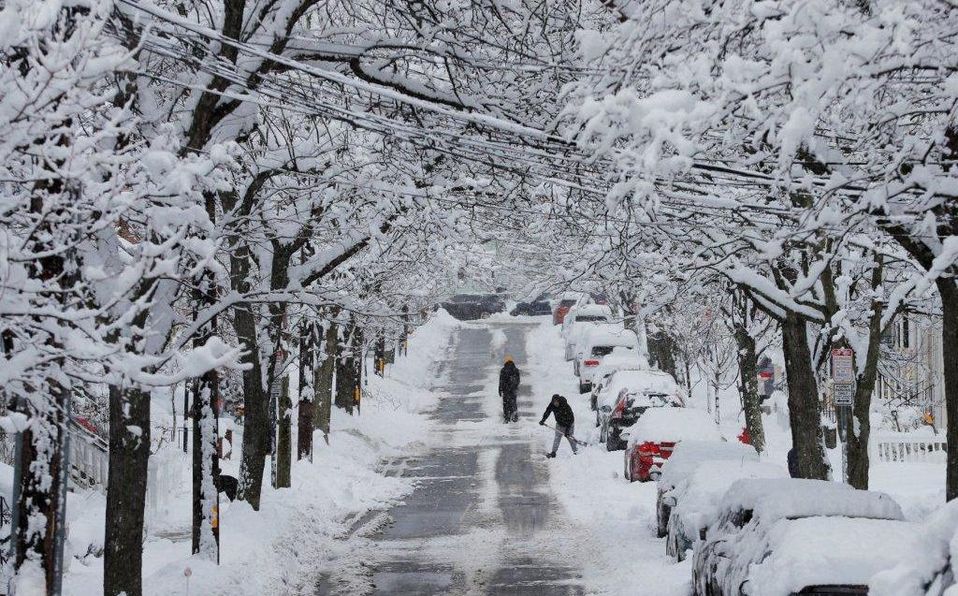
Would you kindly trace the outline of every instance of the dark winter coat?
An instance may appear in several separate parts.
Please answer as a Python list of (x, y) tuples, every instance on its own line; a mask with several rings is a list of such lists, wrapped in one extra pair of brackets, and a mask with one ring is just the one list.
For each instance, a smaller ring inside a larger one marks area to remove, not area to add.
[(520, 384), (520, 372), (513, 362), (510, 361), (505, 363), (500, 372), (499, 383), (499, 393), (501, 396), (510, 395), (516, 395)]
[(787, 465), (789, 473), (792, 478), (798, 478), (799, 474), (797, 454), (796, 450), (794, 447), (788, 451), (787, 456)]
[[(544, 413), (541, 421), (545, 422), (549, 415), (553, 414), (558, 425), (564, 427), (570, 427), (574, 422), (574, 414), (565, 397), (559, 396), (549, 402), (548, 406)], [(556, 399), (560, 404), (554, 405)]]

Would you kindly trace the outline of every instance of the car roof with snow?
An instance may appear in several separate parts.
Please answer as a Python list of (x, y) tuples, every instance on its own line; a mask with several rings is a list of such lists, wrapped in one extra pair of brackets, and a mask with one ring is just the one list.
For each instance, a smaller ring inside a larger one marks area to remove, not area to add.
[(737, 552), (750, 555), (730, 569), (728, 584), (740, 585), (744, 582), (742, 593), (751, 596), (787, 596), (812, 586), (866, 586), (872, 576), (901, 562), (919, 558), (915, 546), (919, 542), (921, 527), (917, 524), (895, 520), (840, 517), (809, 517), (800, 519), (780, 519), (766, 531), (741, 537)]
[(573, 315), (576, 318), (583, 316), (604, 316), (608, 318), (612, 318), (612, 310), (608, 305), (588, 304), (584, 304), (571, 309), (569, 315)]
[(647, 360), (635, 350), (620, 346), (616, 346), (610, 353), (603, 357), (600, 363), (596, 368), (595, 379), (601, 379), (619, 370), (633, 370), (640, 371), (649, 370), (650, 366)]
[(654, 408), (645, 412), (634, 425), (629, 428), (629, 446), (646, 442), (677, 442), (685, 440), (707, 440), (718, 441), (722, 440), (722, 436), (712, 417), (704, 411), (690, 408)]
[[(689, 474), (675, 483), (673, 488), (669, 493), (675, 500), (676, 504), (672, 511), (672, 515), (681, 515), (687, 528), (694, 530), (697, 537), (697, 530), (711, 525), (717, 519), (723, 495), (736, 480), (750, 478), (788, 478), (788, 473), (784, 468), (774, 464), (741, 458), (735, 459), (697, 461)], [(722, 444), (710, 443), (713, 447)]]
[(690, 440), (685, 440), (675, 446), (670, 458), (663, 465), (662, 474), (659, 481), (659, 490), (668, 490), (689, 477), (704, 462), (717, 462), (728, 461), (739, 462), (748, 461), (755, 462), (759, 461), (759, 456), (754, 447), (737, 442)]
[(721, 506), (723, 514), (739, 510), (752, 512), (752, 517), (768, 522), (784, 518), (799, 518), (817, 516), (839, 516), (899, 520), (903, 519), (902, 509), (891, 496), (881, 492), (856, 490), (846, 484), (819, 480), (783, 478), (779, 479), (742, 479), (732, 484), (723, 496)]
[(651, 369), (649, 370), (625, 370), (617, 371), (608, 377), (605, 387), (616, 394), (623, 389), (638, 392), (678, 393), (678, 386), (673, 377), (664, 371)]
[(583, 346), (589, 346), (602, 345), (628, 347), (638, 347), (638, 338), (634, 331), (611, 324), (592, 326), (584, 331), (581, 340)]

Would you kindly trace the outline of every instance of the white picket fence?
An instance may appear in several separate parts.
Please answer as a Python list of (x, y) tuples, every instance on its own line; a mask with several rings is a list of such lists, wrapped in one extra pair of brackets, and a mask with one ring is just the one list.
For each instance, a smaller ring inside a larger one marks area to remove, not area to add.
[(947, 445), (944, 435), (935, 435), (927, 433), (892, 433), (879, 431), (871, 434), (869, 444), (870, 457), (873, 462), (892, 463), (944, 463), (946, 459), (946, 451)]

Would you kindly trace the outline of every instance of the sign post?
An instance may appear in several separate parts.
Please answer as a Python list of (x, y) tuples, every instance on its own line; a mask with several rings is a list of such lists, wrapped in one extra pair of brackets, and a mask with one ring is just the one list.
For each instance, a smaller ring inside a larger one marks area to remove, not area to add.
[(848, 422), (852, 414), (852, 409), (854, 401), (854, 385), (855, 381), (854, 360), (854, 354), (851, 349), (843, 348), (836, 348), (831, 351), (831, 372), (834, 403), (839, 434), (842, 442), (842, 474), (844, 483), (848, 483), (847, 440), (847, 434)]

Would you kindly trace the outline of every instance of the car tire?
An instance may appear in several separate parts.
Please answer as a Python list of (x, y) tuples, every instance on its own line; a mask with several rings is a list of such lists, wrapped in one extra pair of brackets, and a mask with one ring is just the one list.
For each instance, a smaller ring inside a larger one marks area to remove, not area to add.
[(580, 394), (584, 394), (588, 392), (591, 388), (591, 384), (585, 384), (580, 382), (579, 385), (579, 392)]

